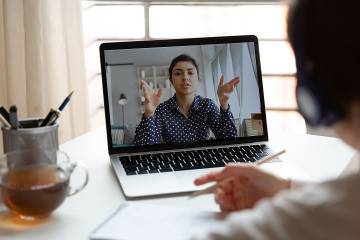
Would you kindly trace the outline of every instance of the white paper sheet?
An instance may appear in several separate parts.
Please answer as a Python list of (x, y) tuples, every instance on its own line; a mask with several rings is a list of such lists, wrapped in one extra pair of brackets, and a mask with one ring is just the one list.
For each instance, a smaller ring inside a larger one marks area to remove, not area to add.
[(202, 211), (181, 207), (172, 207), (156, 205), (135, 203), (126, 203), (123, 204), (91, 234), (90, 239), (95, 240), (134, 240), (155, 239), (160, 240), (164, 239), (181, 240), (191, 239), (191, 236), (207, 230), (213, 227), (220, 219), (219, 213)]

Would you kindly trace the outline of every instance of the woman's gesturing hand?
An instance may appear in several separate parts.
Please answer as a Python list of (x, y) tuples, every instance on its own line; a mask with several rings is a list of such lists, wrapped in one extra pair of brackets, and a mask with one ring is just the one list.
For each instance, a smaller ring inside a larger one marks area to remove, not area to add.
[(223, 110), (227, 110), (228, 106), (228, 101), (231, 91), (232, 93), (234, 89), (240, 82), (240, 77), (238, 76), (231, 80), (225, 84), (224, 83), (224, 76), (222, 75), (220, 79), (218, 87), (217, 92), (219, 99), (221, 107)]
[(290, 188), (290, 180), (284, 179), (264, 171), (254, 165), (240, 164), (229, 164), (221, 171), (208, 174), (198, 178), (194, 181), (195, 185), (200, 185), (211, 182), (220, 182), (226, 179), (230, 178), (232, 179), (221, 184), (214, 192), (215, 196), (215, 200), (219, 205), (221, 210), (225, 212), (251, 208), (260, 200), (264, 198), (271, 197), (275, 195), (282, 190)]
[(147, 117), (148, 117), (154, 114), (156, 108), (160, 103), (161, 98), (163, 89), (161, 87), (156, 91), (155, 91), (143, 80), (141, 80), (140, 83), (140, 87), (142, 88), (145, 100), (144, 105), (144, 116)]

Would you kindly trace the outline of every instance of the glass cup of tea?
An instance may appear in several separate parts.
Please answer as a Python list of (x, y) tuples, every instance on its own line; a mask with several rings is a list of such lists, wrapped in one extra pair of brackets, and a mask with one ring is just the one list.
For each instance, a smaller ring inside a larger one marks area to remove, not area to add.
[[(3, 202), (11, 212), (24, 219), (34, 219), (48, 217), (56, 208), (60, 206), (67, 196), (74, 195), (83, 189), (88, 184), (88, 171), (81, 162), (72, 162), (66, 153), (58, 150), (30, 149), (25, 150), (19, 150), (7, 153), (0, 157), (0, 195)], [(70, 186), (70, 177), (76, 168), (84, 170), (84, 181), (76, 188)]]

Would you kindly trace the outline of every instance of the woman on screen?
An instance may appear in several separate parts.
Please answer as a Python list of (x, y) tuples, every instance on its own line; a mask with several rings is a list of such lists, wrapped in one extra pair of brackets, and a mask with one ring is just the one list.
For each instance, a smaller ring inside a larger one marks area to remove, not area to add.
[(217, 139), (233, 138), (237, 137), (237, 133), (232, 114), (228, 103), (229, 95), (240, 81), (240, 77), (236, 77), (225, 84), (222, 76), (219, 83), (217, 92), (220, 103), (220, 109), (210, 98), (204, 98), (195, 94), (199, 77), (199, 69), (195, 60), (188, 55), (182, 54), (173, 59), (170, 65), (169, 70), (170, 81), (175, 90), (175, 95), (166, 101), (160, 104), (160, 99), (162, 95), (162, 91), (161, 87), (157, 92), (152, 92), (152, 90), (146, 82), (141, 79), (141, 87), (143, 91), (145, 99), (144, 107), (145, 109), (142, 119), (135, 132), (135, 138), (134, 143), (137, 145), (144, 145), (164, 143), (176, 143), (193, 142), (201, 140), (208, 140), (210, 133), (210, 128)]
[[(290, 42), (295, 54), (297, 69), (297, 100), (300, 111), (308, 124), (321, 127), (331, 127), (339, 138), (358, 151), (349, 167), (355, 167), (338, 178), (318, 183), (307, 183), (281, 178), (254, 166), (246, 165), (229, 165), (222, 171), (212, 173), (196, 179), (195, 184), (200, 185), (211, 182), (218, 182), (224, 179), (233, 179), (220, 185), (215, 191), (215, 199), (221, 210), (232, 213), (218, 226), (213, 226), (212, 231), (201, 236), (193, 237), (197, 240), (205, 240), (260, 239), (265, 240), (276, 239), (305, 240), (325, 239), (329, 240), (348, 239), (360, 239), (360, 171), (359, 167), (360, 135), (360, 82), (359, 75), (360, 63), (359, 59), (360, 51), (360, 29), (357, 24), (359, 17), (360, 2), (356, 0), (342, 2), (335, 0), (300, 0), (291, 2), (288, 20), (288, 33)], [(336, 149), (327, 149), (330, 153)]]

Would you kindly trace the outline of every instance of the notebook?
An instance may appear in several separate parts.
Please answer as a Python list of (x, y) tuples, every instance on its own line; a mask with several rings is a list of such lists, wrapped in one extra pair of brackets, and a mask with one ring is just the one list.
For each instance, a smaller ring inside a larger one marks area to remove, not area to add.
[[(267, 144), (268, 138), (258, 40), (256, 36), (235, 36), (143, 41), (102, 43), (100, 47), (100, 54), (108, 149), (111, 164), (126, 197), (137, 197), (195, 191), (207, 186), (196, 187), (193, 183), (194, 178), (212, 171), (222, 169), (227, 163), (238, 162), (254, 162), (272, 152)], [(222, 75), (224, 84), (240, 76), (240, 82), (225, 94), (228, 98), (227, 108), (221, 108), (218, 93), (218, 89)], [(148, 96), (158, 96), (152, 103), (153, 110), (152, 115), (145, 116), (143, 112), (149, 112)], [(183, 99), (191, 99), (192, 103), (187, 112), (182, 112), (181, 108)], [(170, 71), (171, 63), (175, 63)]]
[(214, 228), (214, 225), (220, 221), (222, 217), (220, 213), (186, 208), (184, 207), (175, 207), (163, 206), (152, 204), (130, 203), (124, 203), (110, 216), (97, 227), (90, 235), (90, 239), (95, 240), (113, 240), (140, 239), (177, 240), (190, 239), (194, 236), (199, 235)]

